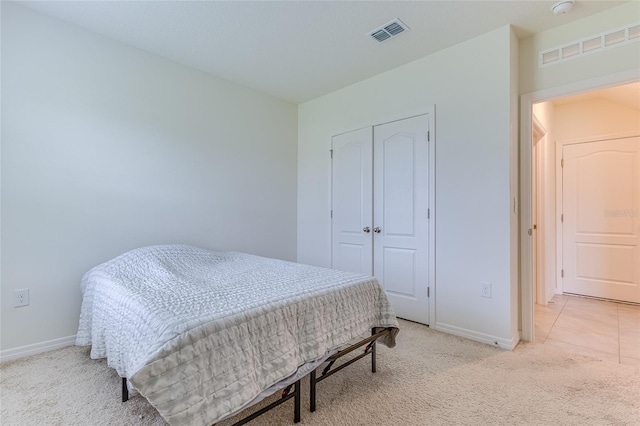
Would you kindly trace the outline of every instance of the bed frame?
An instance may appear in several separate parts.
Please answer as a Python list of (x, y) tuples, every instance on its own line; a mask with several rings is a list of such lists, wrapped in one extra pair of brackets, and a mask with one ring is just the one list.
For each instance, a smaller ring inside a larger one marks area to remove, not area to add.
[[(301, 380), (299, 380), (294, 383), (287, 386), (281, 392), (281, 398), (233, 424), (232, 426), (240, 426), (245, 424), (272, 409), (282, 404), (292, 398), (294, 398), (294, 423), (299, 423), (301, 419), (300, 406), (301, 408)], [(122, 378), (122, 402), (128, 401), (128, 393), (127, 380), (126, 378)], [(294, 390), (291, 392), (292, 386)]]
[[(342, 350), (327, 358), (328, 365), (323, 370), (321, 375), (318, 378), (314, 369), (310, 374), (310, 412), (316, 412), (316, 384), (364, 357), (371, 354), (371, 363), (372, 373), (376, 373), (376, 340), (391, 333), (392, 328), (372, 328), (371, 336), (356, 343)], [(263, 414), (280, 405), (294, 397), (294, 423), (300, 422), (301, 418), (301, 379), (294, 383), (286, 387), (282, 390), (280, 398), (272, 403), (233, 424), (232, 426), (238, 426), (243, 425)], [(332, 369), (335, 362), (340, 358), (350, 353), (366, 344), (366, 346), (363, 353)], [(122, 402), (126, 402), (129, 398), (126, 378), (122, 378)]]
[[(324, 368), (320, 377), (317, 377), (315, 369), (310, 374), (310, 412), (316, 412), (316, 390), (317, 384), (328, 377), (368, 355), (371, 355), (371, 365), (372, 373), (377, 372), (376, 363), (376, 340), (391, 333), (391, 328), (385, 328), (380, 331), (380, 328), (372, 328), (371, 336), (348, 347), (327, 358), (328, 365)], [(332, 369), (335, 362), (340, 358), (365, 345), (367, 345), (363, 353), (355, 357)]]

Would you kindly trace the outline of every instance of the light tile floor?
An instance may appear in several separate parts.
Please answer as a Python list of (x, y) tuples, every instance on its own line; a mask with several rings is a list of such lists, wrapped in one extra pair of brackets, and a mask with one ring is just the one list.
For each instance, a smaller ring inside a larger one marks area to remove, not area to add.
[(535, 342), (580, 354), (597, 357), (604, 360), (624, 364), (640, 365), (640, 306), (566, 295), (555, 295), (548, 305), (535, 305)]

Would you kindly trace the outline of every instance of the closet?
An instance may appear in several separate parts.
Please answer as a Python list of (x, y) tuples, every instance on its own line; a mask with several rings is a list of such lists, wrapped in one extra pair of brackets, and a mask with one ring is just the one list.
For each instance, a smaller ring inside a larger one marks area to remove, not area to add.
[(433, 212), (430, 206), (433, 173), (430, 173), (430, 156), (434, 152), (430, 148), (429, 114), (427, 114), (343, 133), (332, 138), (332, 267), (336, 269), (374, 275), (383, 285), (398, 317), (429, 324), (430, 270), (433, 264), (432, 232)]

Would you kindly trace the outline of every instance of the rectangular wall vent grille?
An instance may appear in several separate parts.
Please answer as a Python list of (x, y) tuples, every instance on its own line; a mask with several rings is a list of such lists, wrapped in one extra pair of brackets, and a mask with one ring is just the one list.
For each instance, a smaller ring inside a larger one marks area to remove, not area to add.
[(559, 48), (554, 50), (545, 52), (542, 56), (542, 63), (545, 64), (557, 61), (560, 59), (560, 52)]
[(609, 46), (620, 43), (626, 41), (626, 34), (625, 30), (620, 30), (615, 32), (607, 34), (604, 36), (605, 42), (605, 46)]
[(584, 53), (599, 49), (602, 47), (602, 37), (597, 37), (595, 38), (583, 41), (582, 44)]
[(620, 28), (572, 42), (550, 49), (543, 50), (538, 52), (538, 63), (539, 67), (547, 66), (607, 49), (625, 45), (631, 42), (640, 41), (640, 24), (636, 23), (623, 28)]
[(396, 18), (382, 26), (368, 33), (372, 38), (381, 43), (404, 32), (409, 29), (403, 22)]
[(562, 48), (562, 57), (563, 59), (571, 57), (580, 54), (580, 45), (581, 44), (578, 43), (568, 46)]

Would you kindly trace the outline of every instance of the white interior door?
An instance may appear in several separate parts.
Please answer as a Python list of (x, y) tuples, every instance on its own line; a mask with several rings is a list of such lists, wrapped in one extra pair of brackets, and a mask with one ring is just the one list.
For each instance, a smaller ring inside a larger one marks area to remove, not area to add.
[(386, 290), (397, 316), (425, 324), (429, 324), (428, 281), (429, 183), (428, 114), (374, 127), (374, 239), (374, 274)]
[(372, 131), (370, 127), (333, 137), (332, 145), (332, 267), (335, 269), (372, 275), (372, 186)]
[(640, 303), (640, 158), (640, 137), (567, 145), (563, 146), (562, 241), (563, 292), (634, 302)]

